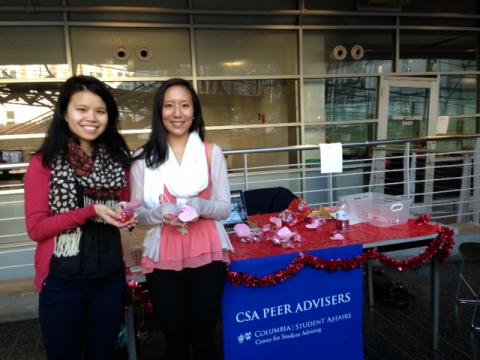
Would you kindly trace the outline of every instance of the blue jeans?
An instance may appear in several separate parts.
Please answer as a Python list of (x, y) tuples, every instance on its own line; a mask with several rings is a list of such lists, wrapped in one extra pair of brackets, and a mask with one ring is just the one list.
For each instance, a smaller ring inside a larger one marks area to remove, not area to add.
[(116, 342), (123, 317), (126, 283), (124, 274), (122, 272), (111, 277), (91, 280), (65, 280), (49, 275), (44, 283), (39, 298), (39, 316), (46, 353), (49, 360), (66, 359), (72, 360), (81, 359), (97, 359), (107, 360), (113, 358)]

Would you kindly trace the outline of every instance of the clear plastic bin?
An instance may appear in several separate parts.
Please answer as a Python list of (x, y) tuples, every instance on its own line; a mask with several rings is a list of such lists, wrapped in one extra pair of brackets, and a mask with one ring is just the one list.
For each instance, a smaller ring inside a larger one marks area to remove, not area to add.
[(350, 220), (350, 224), (365, 223), (369, 223), (376, 226), (384, 227), (406, 223), (408, 219), (411, 202), (411, 200), (405, 196), (395, 196), (372, 192), (354, 194), (341, 197), (340, 200), (347, 202)]

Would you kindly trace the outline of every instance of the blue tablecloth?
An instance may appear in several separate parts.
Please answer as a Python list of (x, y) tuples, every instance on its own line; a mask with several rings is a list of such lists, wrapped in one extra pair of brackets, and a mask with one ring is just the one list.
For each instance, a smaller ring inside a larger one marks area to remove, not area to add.
[[(328, 272), (305, 267), (296, 276), (273, 286), (254, 288), (249, 288), (242, 286), (233, 287), (231, 283), (227, 283), (223, 301), (224, 360), (246, 360), (273, 358), (277, 360), (288, 359), (347, 359), (352, 360), (364, 358), (363, 339), (363, 281), (362, 270)], [(248, 273), (255, 276), (265, 276), (286, 268), (298, 255), (297, 253), (249, 260), (235, 261), (230, 266), (231, 270)], [(322, 259), (354, 258), (362, 253), (362, 246), (357, 245), (308, 252)]]

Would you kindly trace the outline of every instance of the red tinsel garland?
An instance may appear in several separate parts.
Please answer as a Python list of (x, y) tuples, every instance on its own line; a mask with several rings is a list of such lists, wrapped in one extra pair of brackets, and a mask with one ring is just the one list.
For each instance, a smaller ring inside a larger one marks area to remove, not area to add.
[(145, 306), (145, 310), (149, 313), (153, 313), (153, 306), (151, 302), (151, 298), (147, 288), (144, 283), (140, 283), (134, 280), (130, 280), (128, 283), (127, 299), (126, 303), (126, 307), (130, 306), (133, 301), (138, 301), (141, 305)]
[[(256, 277), (245, 273), (237, 272), (227, 269), (227, 277), (231, 281), (233, 286), (262, 287), (271, 286), (289, 279), (296, 275), (305, 266), (310, 266), (318, 270), (325, 270), (331, 272), (341, 270), (345, 271), (355, 269), (365, 265), (369, 261), (374, 260), (378, 260), (382, 263), (400, 271), (408, 271), (421, 266), (430, 261), (434, 255), (442, 262), (447, 259), (454, 246), (453, 230), (447, 227), (437, 225), (438, 233), (437, 237), (417, 256), (403, 260), (397, 260), (387, 256), (372, 248), (355, 258), (351, 259), (323, 260), (309, 254), (302, 253), (296, 258), (284, 269), (270, 275), (260, 277)], [(427, 215), (423, 215), (416, 220), (416, 225), (427, 224), (430, 220)]]

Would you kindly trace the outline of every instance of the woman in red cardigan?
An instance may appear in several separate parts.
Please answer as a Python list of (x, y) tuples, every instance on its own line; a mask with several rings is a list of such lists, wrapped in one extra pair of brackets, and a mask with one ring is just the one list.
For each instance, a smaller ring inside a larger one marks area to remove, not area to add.
[(116, 340), (122, 320), (125, 285), (125, 277), (119, 228), (133, 225), (133, 221), (122, 223), (119, 214), (112, 209), (120, 201), (129, 199), (127, 175), (130, 164), (130, 157), (128, 147), (118, 131), (118, 108), (108, 87), (96, 78), (85, 76), (75, 76), (67, 80), (62, 86), (52, 121), (43, 145), (32, 158), (25, 177), (25, 210), (27, 230), (31, 240), (38, 242), (35, 256), (36, 286), (39, 293), (39, 318), (48, 359), (112, 359)]

